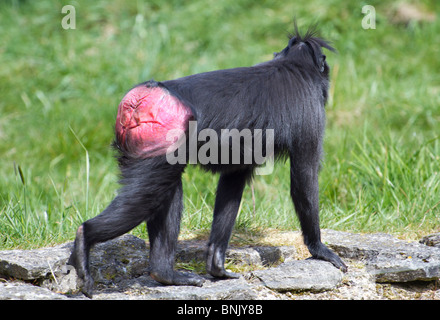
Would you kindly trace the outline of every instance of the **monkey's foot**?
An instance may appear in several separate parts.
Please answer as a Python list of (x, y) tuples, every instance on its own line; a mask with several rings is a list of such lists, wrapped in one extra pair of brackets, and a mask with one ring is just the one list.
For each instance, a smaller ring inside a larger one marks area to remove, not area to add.
[(81, 288), (81, 292), (89, 298), (92, 298), (93, 293), (94, 281), (90, 273), (87, 260), (88, 260), (88, 255), (84, 239), (84, 230), (82, 224), (78, 229), (76, 238), (74, 244), (74, 246), (67, 264), (73, 266), (76, 270), (78, 277), (82, 283)]
[(88, 276), (83, 279), (83, 284), (81, 288), (81, 292), (87, 297), (91, 299), (93, 298), (93, 294), (94, 282), (93, 278), (90, 276)]
[(230, 279), (238, 279), (240, 276), (240, 274), (226, 271), (224, 268), (218, 269), (217, 268), (211, 269), (209, 270), (207, 267), (207, 272), (213, 276), (217, 278)]
[(226, 271), (224, 267), (225, 253), (220, 248), (215, 246), (215, 244), (210, 244), (208, 250), (206, 270), (209, 274), (217, 278), (227, 278), (236, 279), (240, 277), (240, 275), (236, 273)]
[(309, 250), (312, 255), (312, 259), (317, 259), (327, 261), (331, 263), (337, 268), (344, 272), (347, 272), (347, 267), (343, 261), (341, 260), (339, 256), (329, 249), (323, 244), (319, 243), (320, 244), (316, 245), (309, 246)]
[(69, 265), (74, 266), (77, 272), (78, 278), (78, 286), (80, 287), (80, 291), (87, 297), (91, 299), (93, 298), (93, 295), (94, 281), (90, 274), (83, 271), (74, 264), (71, 256), (71, 260), (66, 264)]
[(201, 287), (206, 279), (193, 273), (187, 272), (183, 272), (173, 271), (171, 275), (169, 273), (165, 273), (152, 271), (150, 274), (151, 277), (158, 282), (167, 285), (178, 285), (193, 286), (197, 286)]

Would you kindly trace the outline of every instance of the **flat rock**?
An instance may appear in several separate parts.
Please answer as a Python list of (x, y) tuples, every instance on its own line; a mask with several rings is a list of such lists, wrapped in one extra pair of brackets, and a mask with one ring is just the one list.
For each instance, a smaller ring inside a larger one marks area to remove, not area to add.
[[(65, 293), (78, 291), (81, 284), (77, 276), (74, 268), (66, 265), (73, 247), (73, 242), (72, 242), (53, 247), (32, 250), (12, 250), (0, 251), (0, 276), (27, 281), (33, 281), (37, 283), (41, 286), (57, 292), (61, 292)], [(147, 261), (146, 246), (144, 241), (132, 235), (127, 234), (108, 242), (96, 245), (91, 251), (90, 256), (90, 264), (91, 272), (96, 283), (110, 284), (121, 279), (134, 277), (139, 275), (146, 271), (147, 265)]]
[[(149, 251), (145, 241), (130, 234), (127, 234), (104, 243), (98, 244), (92, 248), (90, 255), (90, 268), (96, 287), (97, 296), (117, 297), (122, 299), (125, 295), (119, 292), (106, 292), (105, 288), (124, 288), (130, 292), (135, 291), (140, 294), (139, 298), (158, 299), (256, 299), (266, 295), (273, 298), (274, 293), (262, 286), (251, 285), (241, 278), (237, 280), (217, 281), (207, 276), (207, 281), (202, 288), (192, 287), (185, 287), (163, 286), (147, 276), (148, 270), (148, 255)], [(73, 241), (59, 246), (32, 250), (12, 250), (0, 251), (0, 276), (9, 279), (22, 280), (34, 283), (44, 292), (66, 293), (77, 293), (82, 285), (73, 267), (66, 265), (73, 247)], [(227, 260), (239, 265), (246, 265), (266, 266), (291, 260), (296, 255), (296, 250), (293, 246), (289, 247), (261, 246), (262, 247), (230, 248), (227, 252)], [(176, 261), (189, 262), (195, 260), (205, 261), (206, 243), (198, 241), (183, 241), (179, 243)], [(26, 289), (31, 284), (25, 283), (25, 287), (21, 286), (7, 285), (14, 290)], [(23, 296), (24, 300), (28, 298), (27, 294)]]
[(270, 289), (281, 292), (290, 291), (312, 291), (316, 292), (334, 289), (342, 280), (343, 275), (341, 271), (328, 262), (311, 259), (306, 260), (300, 260), (284, 263), (277, 267), (265, 270), (259, 270), (251, 272), (252, 276), (258, 278), (262, 283), (264, 285)]
[(346, 232), (340, 232), (332, 230), (322, 230), (322, 241), (342, 257), (352, 259), (358, 260), (365, 264), (368, 272), (375, 276), (376, 282), (407, 282), (420, 280), (424, 281), (437, 280), (440, 276), (440, 249), (424, 245), (417, 242), (400, 240), (388, 234), (354, 234)]
[[(208, 275), (202, 275), (206, 280), (202, 287), (172, 286), (165, 286), (148, 277), (148, 248), (145, 241), (129, 234), (98, 245), (92, 249), (90, 258), (91, 270), (96, 282), (94, 299), (193, 299), (216, 300), (231, 299), (252, 300), (256, 299), (343, 298), (349, 297), (379, 299), (389, 292), (388, 286), (393, 282), (412, 283), (416, 280), (438, 280), (440, 273), (440, 249), (420, 243), (400, 240), (385, 234), (354, 234), (329, 230), (322, 230), (323, 241), (343, 258), (349, 266), (349, 272), (344, 274), (327, 262), (311, 259), (298, 261), (294, 259), (297, 250), (293, 247), (270, 246), (231, 248), (227, 250), (227, 260), (235, 264), (250, 265), (253, 271), (242, 275), (239, 279), (217, 280)], [(73, 243), (71, 242), (56, 247), (31, 250), (16, 250), (0, 251), (0, 299), (87, 299), (81, 294), (77, 293), (80, 286), (76, 271), (66, 264), (70, 255)], [(180, 241), (176, 260), (186, 262), (205, 260), (206, 243), (199, 241)], [(426, 297), (437, 297), (440, 291), (433, 285), (432, 293), (426, 292)], [(427, 282), (426, 288), (435, 282)], [(380, 293), (377, 285), (385, 293)], [(398, 287), (390, 287), (394, 292)], [(375, 282), (388, 282), (382, 285)]]
[(71, 244), (64, 244), (59, 246), (30, 250), (10, 250), (0, 251), (0, 275), (22, 280), (33, 280), (47, 277), (59, 270), (65, 265), (69, 257), (71, 249)]
[(0, 282), (0, 300), (65, 300), (69, 298), (61, 294), (58, 294), (46, 288), (44, 288), (27, 283), (16, 281), (14, 282)]
[(141, 275), (148, 271), (148, 250), (145, 241), (137, 237), (130, 234), (125, 235), (103, 243), (98, 244), (91, 249), (90, 256), (90, 267), (91, 273), (94, 279), (95, 283), (107, 285), (118, 282), (124, 279), (130, 279)]
[(184, 286), (165, 286), (155, 281), (148, 276), (144, 275), (130, 280), (119, 283), (117, 287), (112, 287), (96, 292), (93, 298), (97, 300), (120, 299), (132, 299), (165, 300), (235, 300), (278, 299), (282, 298), (276, 293), (269, 290), (262, 285), (249, 283), (242, 277), (238, 279), (218, 280), (206, 276), (206, 280), (202, 287)]
[[(288, 261), (294, 259), (297, 252), (295, 246), (255, 246), (251, 247), (231, 247), (226, 250), (226, 261), (239, 265), (248, 265), (267, 266), (285, 261)], [(206, 249), (206, 242), (188, 240), (190, 241), (183, 241), (179, 242), (175, 260), (182, 262), (191, 262), (192, 260), (205, 261)]]

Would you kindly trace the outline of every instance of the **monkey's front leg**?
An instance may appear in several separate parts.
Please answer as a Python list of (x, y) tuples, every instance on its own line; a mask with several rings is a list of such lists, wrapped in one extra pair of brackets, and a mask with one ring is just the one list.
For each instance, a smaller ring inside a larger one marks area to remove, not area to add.
[[(347, 271), (347, 267), (343, 261), (332, 251), (321, 242), (319, 216), (319, 191), (318, 178), (319, 158), (314, 152), (298, 152), (299, 155), (291, 155), (291, 195), (297, 214), (299, 218), (305, 243), (311, 253), (313, 258), (331, 262), (337, 268), (345, 272)], [(308, 154), (309, 157), (303, 157)]]
[(210, 238), (208, 245), (206, 271), (214, 277), (223, 278), (238, 278), (239, 275), (231, 272), (227, 272), (224, 267), (225, 255), (228, 244), (239, 208), (242, 195), (249, 173), (246, 171), (242, 172), (237, 172), (221, 175), (219, 181), (214, 211), (214, 216)]

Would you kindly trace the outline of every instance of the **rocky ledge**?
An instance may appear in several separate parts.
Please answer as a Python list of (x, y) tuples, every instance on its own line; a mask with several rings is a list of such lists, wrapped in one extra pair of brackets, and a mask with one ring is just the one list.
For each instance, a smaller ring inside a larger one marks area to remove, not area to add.
[[(327, 262), (311, 259), (299, 260), (295, 246), (254, 246), (228, 249), (227, 259), (246, 270), (239, 279), (217, 280), (207, 275), (203, 275), (207, 280), (202, 287), (163, 286), (148, 276), (148, 248), (145, 241), (132, 235), (126, 235), (96, 246), (91, 253), (91, 268), (95, 281), (94, 299), (207, 299), (218, 300), (241, 299), (247, 300), (266, 299), (440, 299), (438, 280), (440, 276), (440, 248), (439, 233), (426, 237), (419, 242), (404, 241), (387, 234), (355, 234), (330, 230), (322, 230), (322, 240), (343, 258), (349, 267), (349, 271), (344, 274)], [(54, 247), (31, 250), (14, 250), (0, 251), (0, 299), (87, 299), (79, 291), (80, 282), (74, 269), (66, 265), (72, 246), (71, 242)], [(205, 244), (199, 241), (181, 241), (176, 259), (180, 266), (203, 264)], [(298, 233), (291, 232), (292, 236), (298, 237)]]

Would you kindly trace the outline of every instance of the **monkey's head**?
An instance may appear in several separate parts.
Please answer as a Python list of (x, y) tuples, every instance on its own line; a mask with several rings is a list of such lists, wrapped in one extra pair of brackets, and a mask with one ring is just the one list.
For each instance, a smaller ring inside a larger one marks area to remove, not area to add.
[(300, 33), (295, 23), (295, 34), (289, 35), (289, 41), (287, 46), (281, 51), (277, 53), (274, 53), (274, 59), (284, 59), (290, 62), (309, 68), (308, 70), (315, 70), (328, 79), (329, 73), (329, 67), (326, 61), (326, 57), (323, 53), (322, 48), (325, 48), (331, 51), (335, 51), (335, 49), (326, 41), (316, 36), (316, 30), (313, 28), (309, 29), (303, 37)]

